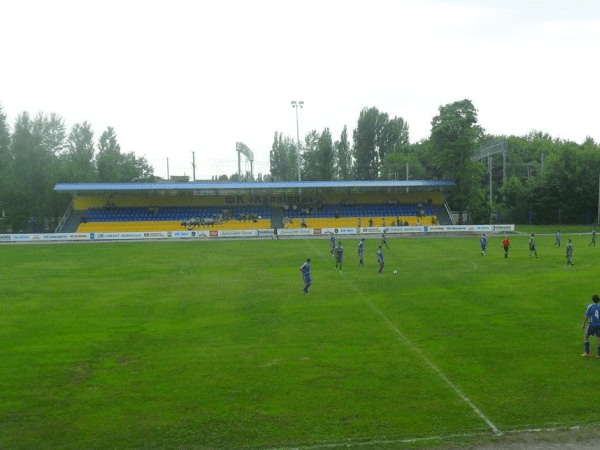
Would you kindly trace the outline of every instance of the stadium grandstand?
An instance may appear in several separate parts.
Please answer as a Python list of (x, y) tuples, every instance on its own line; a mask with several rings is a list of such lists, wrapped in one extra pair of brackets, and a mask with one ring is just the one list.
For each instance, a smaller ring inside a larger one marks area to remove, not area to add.
[(338, 181), (272, 182), (171, 182), (136, 183), (59, 183), (55, 185), (55, 191), (72, 195), (72, 201), (55, 232), (99, 232), (160, 231), (207, 228), (214, 229), (263, 229), (376, 226), (451, 225), (452, 219), (443, 191), (454, 187), (454, 182), (449, 180), (410, 180), (406, 181)]

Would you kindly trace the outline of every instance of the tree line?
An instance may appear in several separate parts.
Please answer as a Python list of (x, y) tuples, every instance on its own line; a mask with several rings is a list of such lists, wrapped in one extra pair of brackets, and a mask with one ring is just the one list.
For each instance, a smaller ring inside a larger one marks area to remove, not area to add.
[(53, 231), (57, 221), (66, 211), (71, 199), (54, 192), (54, 185), (58, 182), (118, 182), (153, 180), (153, 169), (145, 158), (122, 152), (114, 128), (108, 127), (95, 142), (91, 125), (87, 122), (77, 123), (68, 131), (63, 120), (57, 113), (47, 114), (39, 113), (33, 118), (26, 111), (17, 117), (11, 131), (7, 122), (7, 117), (0, 104), (0, 232), (41, 231)]
[[(540, 224), (597, 223), (600, 191), (600, 147), (590, 136), (581, 144), (566, 140), (556, 139), (544, 132), (533, 131), (524, 136), (500, 136), (488, 134), (478, 122), (477, 110), (470, 100), (466, 99), (441, 106), (431, 121), (431, 135), (427, 138), (415, 143), (409, 142), (409, 125), (400, 117), (392, 117), (374, 107), (365, 108), (361, 111), (350, 143), (347, 126), (343, 130), (339, 139), (334, 141), (328, 128), (319, 133), (314, 129), (306, 135), (299, 149), (293, 139), (276, 132), (270, 155), (271, 178), (275, 180), (298, 180), (297, 166), (299, 157), (302, 180), (371, 180), (454, 179), (457, 187), (445, 193), (452, 210), (460, 213), (459, 218), (468, 217), (470, 223), (493, 223)], [(491, 147), (499, 147), (502, 151), (492, 152), (487, 157), (483, 151)]]
[[(298, 161), (302, 180), (370, 180), (455, 179), (456, 187), (445, 193), (452, 210), (468, 214), (470, 223), (498, 222), (524, 224), (597, 223), (600, 186), (600, 147), (590, 136), (582, 144), (554, 138), (545, 132), (533, 131), (525, 136), (498, 136), (487, 134), (478, 122), (477, 111), (471, 100), (467, 99), (441, 106), (431, 121), (431, 135), (415, 144), (409, 141), (409, 125), (400, 117), (394, 117), (373, 107), (363, 109), (350, 136), (347, 125), (335, 141), (328, 127), (321, 132), (313, 129), (305, 135), (299, 150), (294, 139), (276, 131), (270, 153), (270, 173), (261, 177), (261, 181), (298, 180)], [(71, 199), (54, 191), (55, 182), (109, 182), (154, 181), (153, 168), (145, 158), (122, 152), (114, 129), (109, 127), (95, 140), (91, 125), (87, 122), (75, 124), (69, 131), (60, 115), (39, 113), (33, 118), (25, 112), (18, 116), (11, 131), (0, 104), (0, 232), (52, 231), (57, 221), (65, 212)], [(482, 150), (500, 142), (502, 150), (482, 158)]]

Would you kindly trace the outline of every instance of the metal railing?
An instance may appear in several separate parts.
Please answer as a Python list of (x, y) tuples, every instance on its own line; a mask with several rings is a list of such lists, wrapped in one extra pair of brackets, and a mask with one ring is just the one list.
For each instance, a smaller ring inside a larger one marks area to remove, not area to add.
[(65, 224), (73, 210), (73, 201), (71, 201), (65, 213), (61, 219), (59, 221), (55, 229), (55, 233), (57, 233), (61, 232)]

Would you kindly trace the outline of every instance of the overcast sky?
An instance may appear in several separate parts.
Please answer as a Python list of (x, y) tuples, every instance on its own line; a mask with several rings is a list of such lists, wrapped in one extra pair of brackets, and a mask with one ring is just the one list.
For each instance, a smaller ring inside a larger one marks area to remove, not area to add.
[(371, 106), (408, 122), (411, 143), (429, 137), (431, 120), (442, 105), (468, 98), (479, 111), (479, 124), (491, 134), (523, 135), (535, 129), (559, 138), (582, 143), (588, 135), (600, 142), (600, 2), (596, 0), (565, 1), (551, 0), (361, 0), (212, 0), (142, 0), (19, 0), (0, 3), (0, 103), (11, 127), (19, 113), (57, 112), (69, 127), (87, 120), (93, 127), (96, 140), (109, 125), (115, 129), (122, 151), (146, 157), (159, 176), (173, 175), (192, 175), (192, 152), (197, 162), (196, 179), (237, 172), (236, 141), (244, 142), (255, 154), (255, 173), (269, 173), (269, 153), (276, 130), (296, 139), (296, 117), (291, 100), (306, 102), (299, 112), (300, 136), (329, 127), (335, 142), (346, 124), (351, 138), (361, 109)]

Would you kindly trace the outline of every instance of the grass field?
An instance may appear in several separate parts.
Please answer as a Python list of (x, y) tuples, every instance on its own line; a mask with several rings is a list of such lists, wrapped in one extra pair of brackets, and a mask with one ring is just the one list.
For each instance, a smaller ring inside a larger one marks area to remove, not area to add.
[[(413, 448), (460, 443), (493, 442), (497, 435), (530, 429), (597, 426), (595, 389), (600, 369), (600, 359), (583, 357), (581, 319), (592, 294), (600, 291), (597, 281), (600, 248), (587, 246), (591, 235), (563, 232), (563, 247), (554, 246), (553, 231), (537, 237), (539, 258), (529, 258), (526, 234), (512, 236), (510, 258), (503, 258), (498, 235), (490, 237), (486, 257), (480, 254), (478, 237), (389, 238), (384, 275), (377, 273), (375, 255), (378, 239), (366, 240), (366, 268), (359, 268), (356, 256), (357, 239), (342, 239), (346, 249), (343, 273), (335, 270), (327, 239), (28, 245), (0, 245), (3, 265), (0, 275), (0, 449), (134, 449)], [(312, 257), (313, 285), (309, 296), (303, 295), (299, 266), (308, 255)], [(575, 242), (575, 267), (566, 266), (564, 245), (570, 236)]]

